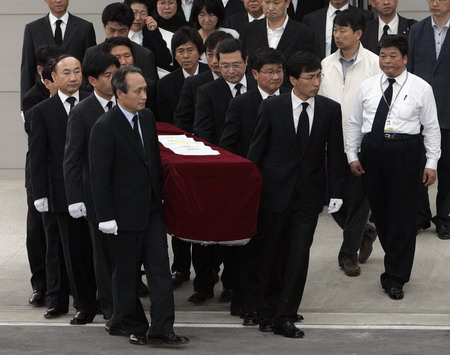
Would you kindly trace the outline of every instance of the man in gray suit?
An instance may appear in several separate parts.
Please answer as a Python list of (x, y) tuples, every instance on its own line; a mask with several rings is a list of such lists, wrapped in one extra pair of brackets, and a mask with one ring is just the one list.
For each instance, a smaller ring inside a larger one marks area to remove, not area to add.
[(35, 83), (37, 79), (35, 53), (38, 47), (45, 45), (59, 45), (63, 47), (67, 53), (75, 57), (82, 62), (86, 49), (96, 44), (95, 34), (93, 24), (71, 14), (67, 11), (69, 0), (44, 0), (48, 5), (51, 13), (26, 25), (24, 35), (22, 54), (20, 89), (22, 99), (25, 94)]
[[(450, 107), (448, 103), (450, 95), (450, 88), (448, 84), (450, 80), (450, 36), (448, 32), (450, 17), (450, 0), (428, 0), (429, 5), (432, 15), (414, 25), (411, 29), (409, 40), (410, 44), (408, 55), (408, 70), (422, 78), (432, 86), (437, 106), (439, 123), (441, 131), (441, 156), (437, 168), (438, 176), (437, 213), (431, 220), (436, 226), (436, 231), (440, 239), (450, 239), (450, 118)], [(418, 231), (422, 228), (426, 228), (430, 226), (429, 220), (419, 222)], [(428, 199), (424, 198), (421, 202), (420, 210), (427, 209)]]

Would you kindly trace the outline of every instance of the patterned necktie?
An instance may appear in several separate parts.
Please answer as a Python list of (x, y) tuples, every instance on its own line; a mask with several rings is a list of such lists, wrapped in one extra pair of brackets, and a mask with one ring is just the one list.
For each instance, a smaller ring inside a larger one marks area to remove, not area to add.
[(237, 90), (236, 91), (235, 97), (239, 95), (241, 95), (241, 89), (243, 85), (244, 84), (238, 83), (233, 87)]
[(61, 27), (60, 27), (63, 21), (61, 20), (57, 20), (55, 24), (56, 24), (54, 39), (55, 40), (55, 44), (61, 46), (62, 44), (63, 39), (62, 36), (62, 32)]
[(393, 84), (396, 82), (395, 79), (388, 79), (389, 83), (388, 88), (384, 91), (384, 95), (381, 97), (374, 119), (372, 126), (371, 133), (371, 138), (372, 146), (375, 148), (381, 145), (384, 135), (384, 128), (390, 105), (392, 100), (393, 90)]
[(66, 99), (66, 103), (67, 101), (70, 105), (70, 108), (69, 113), (70, 111), (75, 105), (76, 98), (74, 97), (69, 97)]
[(301, 155), (301, 156), (305, 153), (309, 138), (309, 117), (307, 111), (306, 111), (309, 104), (307, 102), (303, 102), (302, 105), (302, 110), (299, 117), (297, 129), (297, 139), (298, 145)]

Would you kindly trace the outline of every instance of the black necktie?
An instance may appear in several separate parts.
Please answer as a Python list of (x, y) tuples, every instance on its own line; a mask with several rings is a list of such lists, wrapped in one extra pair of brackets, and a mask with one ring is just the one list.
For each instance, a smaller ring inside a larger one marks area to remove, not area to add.
[(62, 36), (62, 31), (60, 25), (61, 27), (62, 20), (57, 20), (56, 23), (55, 34), (54, 36), (55, 44), (61, 46), (62, 44), (63, 39)]
[(244, 84), (238, 83), (233, 87), (236, 89), (236, 93), (235, 96), (241, 95), (241, 89), (243, 85)]
[(387, 35), (388, 35), (388, 30), (390, 29), (388, 25), (384, 25), (383, 29), (383, 33), (381, 38), (382, 38)]
[(112, 109), (111, 108), (113, 107), (113, 102), (112, 101), (108, 101), (107, 105), (106, 106), (108, 109), (108, 111)]
[(387, 116), (389, 111), (389, 107), (391, 103), (393, 92), (393, 84), (395, 83), (395, 79), (388, 79), (389, 83), (388, 88), (384, 92), (384, 96), (381, 97), (374, 119), (372, 126), (371, 132), (371, 136), (372, 146), (376, 148), (376, 147), (380, 146), (383, 140), (384, 134), (384, 128)]
[(75, 105), (76, 98), (74, 97), (69, 97), (66, 99), (66, 103), (67, 101), (70, 105), (70, 108), (69, 113), (70, 111)]
[(297, 139), (298, 145), (301, 155), (305, 154), (307, 144), (309, 139), (309, 117), (307, 111), (308, 103), (303, 101), (302, 106), (302, 111), (300, 114), (297, 129)]
[(139, 146), (142, 147), (145, 156), (145, 151), (143, 143), (143, 141), (139, 132), (138, 119), (138, 115), (135, 115), (132, 120), (133, 122), (133, 131)]
[[(332, 29), (332, 33), (331, 46), (331, 50), (330, 54), (334, 53), (337, 49), (337, 47), (335, 43), (334, 34), (333, 27)], [(336, 10), (335, 13), (335, 17), (342, 11), (340, 10)]]

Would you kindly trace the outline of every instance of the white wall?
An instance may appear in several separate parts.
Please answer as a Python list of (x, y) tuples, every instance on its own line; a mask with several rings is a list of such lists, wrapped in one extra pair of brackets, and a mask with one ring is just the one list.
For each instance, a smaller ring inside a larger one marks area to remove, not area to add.
[[(26, 149), (26, 135), (23, 129), (23, 125), (20, 115), (19, 88), (21, 53), (23, 38), (23, 33), (25, 24), (43, 16), (48, 12), (48, 8), (44, 0), (19, 0), (9, 1), (1, 0), (0, 5), (0, 42), (2, 46), (0, 52), (0, 105), (1, 109), (0, 150), (0, 179), (21, 179), (24, 175), (23, 171)], [(98, 42), (103, 41), (104, 37), (100, 16), (102, 9), (113, 0), (71, 0), (69, 8), (72, 13), (94, 23)], [(427, 10), (427, 4), (425, 0), (400, 0), (399, 10), (403, 16), (417, 19), (421, 19), (428, 15)]]

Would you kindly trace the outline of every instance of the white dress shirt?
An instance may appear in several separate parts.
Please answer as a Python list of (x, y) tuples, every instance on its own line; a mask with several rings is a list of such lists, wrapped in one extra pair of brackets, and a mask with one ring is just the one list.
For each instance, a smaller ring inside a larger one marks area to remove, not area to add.
[[(244, 75), (239, 83), (243, 84), (242, 85), (242, 87), (240, 89), (241, 94), (245, 94), (243, 93), (247, 92), (247, 83), (246, 76)], [(237, 91), (235, 87), (238, 83), (231, 83), (225, 80), (229, 87), (233, 97), (233, 99), (236, 95)]]
[(249, 13), (247, 13), (248, 17), (248, 21), (251, 22), (255, 21), (256, 20), (264, 19), (265, 17), (264, 13), (257, 18), (252, 17)]
[(287, 24), (289, 17), (286, 15), (284, 22), (282, 26), (276, 29), (272, 30), (269, 26), (269, 22), (267, 20), (266, 25), (267, 30), (268, 44), (270, 48), (276, 49), (283, 34)]
[(291, 92), (292, 107), (293, 113), (293, 123), (294, 121), (295, 132), (297, 132), (299, 119), (301, 113), (303, 109), (302, 102), (306, 102), (309, 104), (307, 107), (306, 111), (308, 115), (309, 119), (309, 132), (311, 132), (311, 128), (313, 123), (314, 114), (315, 98), (313, 97), (309, 98), (307, 101), (303, 101), (295, 95), (293, 89)]
[(448, 29), (450, 25), (450, 20), (441, 28), (438, 26), (434, 20), (433, 16), (431, 16), (432, 28), (433, 26), (435, 43), (436, 53), (436, 60), (439, 56), (440, 52), (448, 31)]
[[(120, 104), (117, 104), (119, 108), (122, 112), (128, 121), (132, 129), (134, 129), (134, 124), (133, 119), (135, 115), (138, 115), (139, 117), (138, 113), (134, 114), (131, 113), (120, 106)], [(138, 119), (138, 128), (139, 132), (142, 142), (142, 144), (144, 144), (143, 142), (141, 126)]]
[(55, 36), (56, 25), (56, 21), (58, 20), (62, 20), (62, 22), (60, 26), (62, 35), (62, 39), (64, 39), (65, 31), (67, 26), (69, 15), (69, 13), (67, 12), (60, 18), (55, 17), (52, 13), (49, 13), (49, 20), (52, 30), (53, 36)]
[(181, 4), (182, 8), (185, 18), (186, 22), (188, 22), (190, 18), (192, 10), (193, 4), (193, 0), (181, 0)]
[(97, 99), (105, 112), (108, 112), (109, 108), (108, 110), (107, 104), (111, 101), (113, 102), (112, 108), (113, 107), (116, 105), (116, 100), (114, 96), (110, 99), (112, 100), (107, 100), (98, 95), (94, 90), (94, 94)]
[(280, 95), (280, 93), (279, 89), (271, 95), (270, 95), (258, 86), (257, 87), (259, 91), (263, 101), (264, 100), (268, 97), (271, 96), (276, 96)]
[(335, 12), (338, 10), (343, 11), (349, 8), (349, 4), (346, 5), (339, 9), (334, 8), (331, 4), (329, 4), (326, 21), (325, 43), (325, 56), (329, 56), (331, 53), (331, 47), (333, 31), (333, 22), (336, 15)]
[(198, 63), (195, 71), (193, 75), (191, 75), (186, 71), (184, 71), (186, 70), (182, 68), (182, 72), (185, 79), (191, 76), (197, 75), (199, 72), (199, 66)]
[(379, 21), (378, 34), (378, 40), (380, 40), (383, 34), (383, 30), (385, 25), (388, 25), (389, 29), (388, 30), (388, 34), (398, 34), (398, 33), (399, 18), (397, 14), (390, 23), (386, 24), (380, 17), (378, 17)]
[[(63, 93), (62, 93), (59, 89), (57, 93), (62, 102), (67, 114), (68, 115), (69, 115), (70, 109), (70, 105), (66, 100), (69, 96)], [(79, 102), (79, 91), (77, 91), (70, 97), (75, 97), (76, 100), (75, 101), (74, 106), (78, 104)]]
[[(440, 147), (440, 131), (435, 100), (431, 86), (421, 78), (405, 71), (397, 77), (393, 87), (393, 93), (391, 105), (392, 129), (385, 132), (415, 135), (419, 134), (422, 126), (427, 159), (426, 168), (436, 169), (441, 152)], [(384, 74), (379, 74), (362, 82), (355, 103), (354, 109), (347, 125), (346, 154), (349, 163), (359, 160), (357, 154), (360, 148), (363, 135), (371, 132), (374, 119), (382, 94), (388, 86), (388, 77)]]
[(142, 30), (138, 31), (139, 32), (135, 32), (131, 30), (130, 30), (128, 34), (128, 38), (133, 42), (137, 44), (142, 46), (143, 42), (143, 35)]

